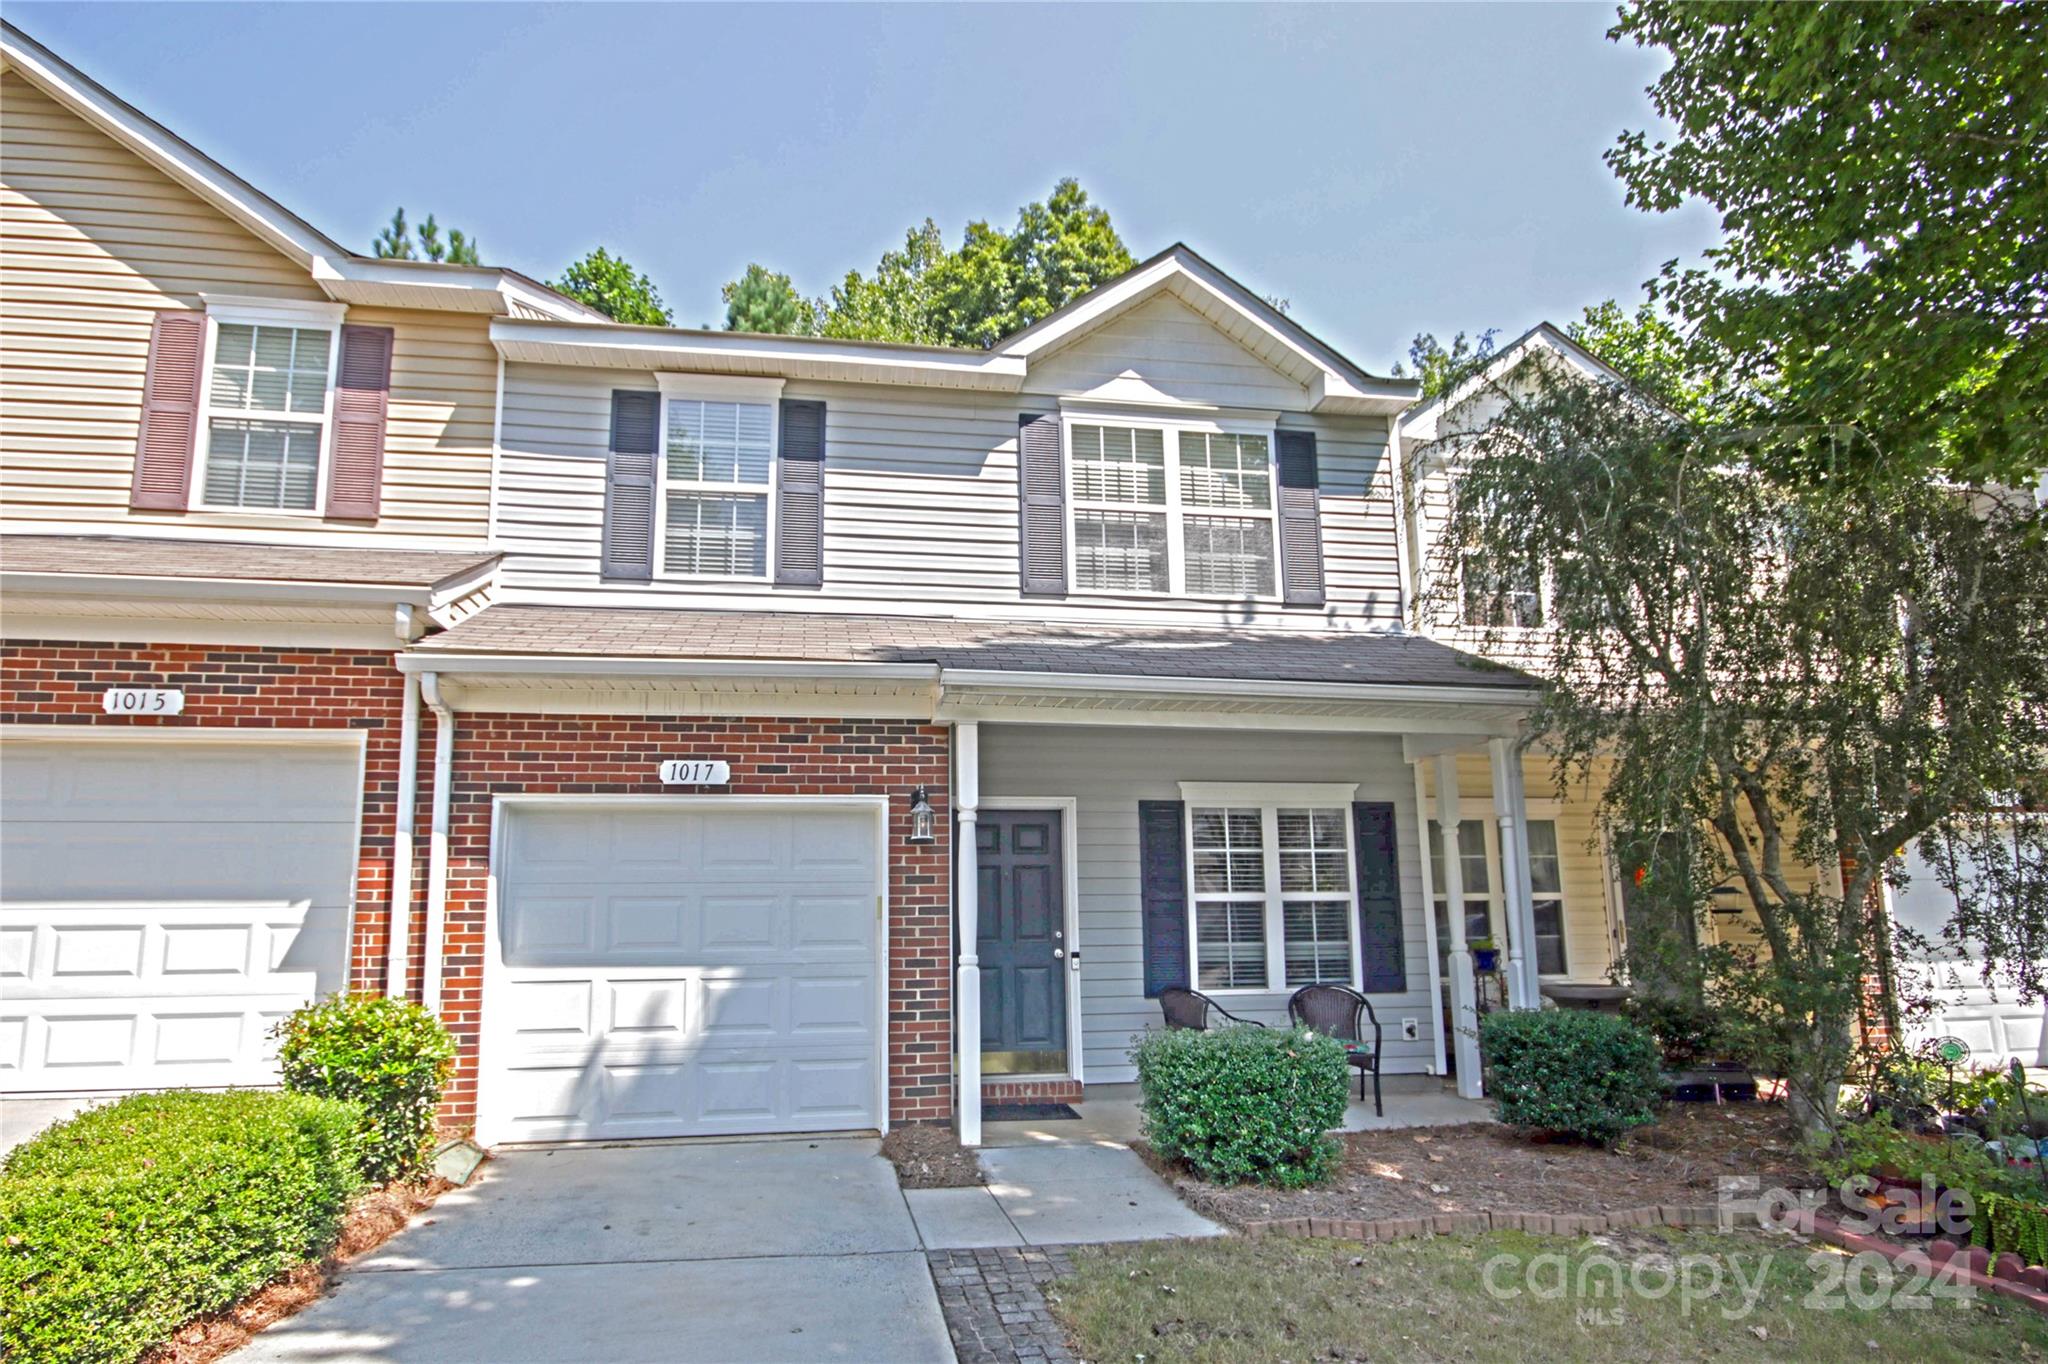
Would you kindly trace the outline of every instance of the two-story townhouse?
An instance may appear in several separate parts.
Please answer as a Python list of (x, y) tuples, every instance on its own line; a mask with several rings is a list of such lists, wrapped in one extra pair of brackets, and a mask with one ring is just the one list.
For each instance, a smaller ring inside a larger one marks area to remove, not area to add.
[(274, 1080), (264, 1033), (271, 1019), (317, 992), (384, 985), (390, 943), (390, 903), (407, 899), (400, 775), (418, 706), (393, 662), (403, 643), (484, 603), (498, 559), (488, 540), (499, 359), (487, 333), (493, 315), (597, 316), (511, 272), (368, 260), (344, 249), (11, 26), (0, 29), (0, 534), (0, 837), (0, 1083), (15, 1093)]
[[(1299, 985), (1341, 981), (1366, 992), (1384, 1028), (1387, 1071), (1442, 1072), (1446, 1051), (1434, 886), (1461, 900), (1460, 864), (1425, 857), (1432, 769), (1484, 762), (1514, 941), (1537, 942), (1525, 794), (1513, 747), (1529, 697), (1525, 679), (1407, 630), (1397, 421), (1415, 385), (1366, 373), (1190, 250), (1174, 247), (987, 352), (617, 326), (506, 272), (372, 263), (345, 252), (12, 29), (6, 32), (4, 334), (5, 868), (10, 1090), (86, 1090), (260, 1078), (263, 1019), (341, 982), (417, 995), (449, 1022), (463, 1051), (445, 1116), (491, 1140), (867, 1129), (951, 1117), (975, 1140), (982, 1098), (1074, 1098), (1083, 1083), (1129, 1079), (1129, 1039), (1158, 1020), (1160, 989), (1192, 984), (1248, 1016), (1278, 1022)], [(1510, 1002), (1535, 1002), (1535, 958), (1510, 955)]]
[[(1443, 544), (1450, 499), (1469, 437), (1498, 419), (1513, 393), (1529, 391), (1535, 365), (1591, 383), (1627, 385), (1630, 381), (1550, 323), (1542, 323), (1498, 351), (1485, 367), (1445, 394), (1410, 409), (1401, 420), (1407, 595), (1414, 627), (1435, 639), (1512, 666), (1540, 667), (1547, 637), (1548, 585), (1542, 581), (1500, 582)], [(1523, 756), (1527, 787), (1548, 797), (1528, 801), (1540, 989), (1553, 998), (1587, 997), (1620, 974), (1629, 931), (1633, 860), (1598, 816), (1597, 791), (1581, 781), (1558, 798), (1554, 765), (1539, 743)], [(1881, 887), (1893, 918), (1936, 947), (1909, 950), (1909, 966), (1932, 1009), (1911, 1024), (1912, 1041), (1944, 1035), (1963, 1038), (1980, 1064), (2043, 1063), (2048, 1045), (2048, 1005), (1989, 988), (1969, 952), (1941, 942), (1941, 927), (1953, 913), (1952, 894), (1916, 848), (1901, 853), (1901, 880)], [(1465, 923), (1449, 924), (1439, 874), (1436, 913), (1440, 944), (1456, 935), (1503, 937), (1500, 837), (1485, 764), (1467, 754), (1455, 764), (1455, 776), (1432, 770), (1425, 785), (1433, 800), (1441, 784), (1458, 802)], [(1718, 890), (1704, 924), (1695, 929), (1709, 941), (1760, 948), (1763, 939), (1755, 916), (1736, 885)], [(1826, 881), (1839, 894), (1839, 868), (1805, 869), (1805, 884)], [(1429, 832), (1432, 859), (1441, 864), (1441, 833), (1434, 823)], [(1884, 1017), (1874, 993), (1869, 1021)]]

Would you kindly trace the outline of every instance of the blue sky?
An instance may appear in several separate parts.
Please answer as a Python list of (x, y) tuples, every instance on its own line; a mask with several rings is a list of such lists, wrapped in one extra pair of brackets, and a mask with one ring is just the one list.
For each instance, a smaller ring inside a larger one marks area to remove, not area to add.
[(900, 242), (906, 227), (931, 215), (953, 243), (972, 217), (1006, 224), (1064, 174), (1080, 178), (1140, 257), (1181, 239), (1257, 290), (1291, 299), (1294, 317), (1370, 368), (1384, 373), (1418, 330), (1520, 329), (1610, 296), (1632, 299), (1665, 259), (1692, 255), (1714, 239), (1714, 217), (1698, 207), (1660, 218), (1631, 209), (1600, 157), (1622, 129), (1656, 126), (1643, 91), (1659, 59), (1606, 41), (1611, 5), (1097, 6), (286, 5), (58, 4), (11, 0), (10, 20), (345, 244), (364, 250), (395, 204), (477, 234), (486, 260), (545, 278), (600, 243), (650, 274), (685, 326), (723, 318), (717, 289), (752, 260), (786, 271), (811, 295)]

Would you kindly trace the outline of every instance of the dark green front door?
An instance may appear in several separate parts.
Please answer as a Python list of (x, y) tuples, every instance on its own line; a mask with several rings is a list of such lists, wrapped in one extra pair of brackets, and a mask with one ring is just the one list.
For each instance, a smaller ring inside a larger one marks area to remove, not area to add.
[(992, 1074), (1061, 1074), (1067, 1070), (1066, 984), (1068, 944), (1065, 939), (1060, 811), (982, 811), (977, 827), (979, 933), (977, 945), (981, 977), (983, 1070)]

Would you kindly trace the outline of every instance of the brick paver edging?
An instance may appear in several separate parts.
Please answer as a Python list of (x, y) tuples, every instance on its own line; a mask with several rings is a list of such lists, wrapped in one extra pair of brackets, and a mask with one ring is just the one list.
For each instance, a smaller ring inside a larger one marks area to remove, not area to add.
[(1922, 1246), (1899, 1243), (1853, 1231), (1827, 1218), (1815, 1217), (1813, 1230), (1815, 1237), (1848, 1250), (1880, 1254), (1897, 1266), (1925, 1277), (1944, 1267), (1951, 1280), (1996, 1293), (2043, 1313), (2048, 1313), (2048, 1266), (2028, 1266), (2013, 1252), (2001, 1252), (1994, 1260), (1984, 1247), (1937, 1239)]
[(1257, 1221), (1245, 1224), (1243, 1233), (1250, 1237), (1287, 1237), (1382, 1241), (1434, 1235), (1478, 1234), (1495, 1230), (1515, 1230), (1544, 1235), (1586, 1235), (1650, 1226), (1709, 1227), (1719, 1225), (1716, 1207), (1661, 1205), (1592, 1214), (1560, 1214), (1514, 1211), (1484, 1211), (1370, 1220), (1313, 1217)]
[(1072, 1272), (1065, 1248), (1006, 1247), (928, 1251), (927, 1258), (958, 1364), (1073, 1364), (1074, 1357), (1067, 1348), (1064, 1330), (1052, 1316), (1045, 1298), (1045, 1286)]

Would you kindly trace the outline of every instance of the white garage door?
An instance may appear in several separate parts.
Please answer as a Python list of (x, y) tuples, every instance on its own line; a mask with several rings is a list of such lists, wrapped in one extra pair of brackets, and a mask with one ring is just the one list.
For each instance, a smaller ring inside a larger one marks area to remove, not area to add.
[[(1902, 976), (1908, 995), (1930, 999), (1934, 1010), (1913, 1024), (1913, 1041), (1942, 1037), (1958, 1037), (1971, 1048), (1971, 1067), (2005, 1066), (2015, 1059), (2030, 1067), (2048, 1065), (2048, 1030), (2044, 1030), (2048, 1001), (2022, 1002), (2010, 983), (1995, 989), (1984, 982), (1982, 958), (1945, 940), (1944, 929), (1956, 913), (1955, 897), (1915, 847), (1902, 859), (1905, 884), (1888, 886), (1886, 892), (1896, 923), (1925, 942), (1918, 951), (1909, 946)], [(1961, 872), (1967, 880), (1973, 876), (1965, 859)]]
[(344, 984), (361, 778), (359, 743), (12, 739), (0, 751), (0, 1084), (8, 1093), (120, 1090), (177, 1086), (276, 1083), (268, 1027), (286, 1011)]
[(508, 806), (496, 848), (497, 915), (487, 951), (480, 1133), (489, 1142), (863, 1129), (880, 1126), (881, 1049), (877, 942), (880, 902), (877, 820), (870, 809), (773, 806), (681, 807), (659, 805)]

